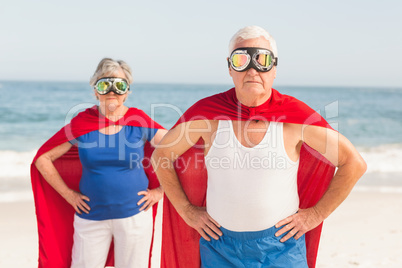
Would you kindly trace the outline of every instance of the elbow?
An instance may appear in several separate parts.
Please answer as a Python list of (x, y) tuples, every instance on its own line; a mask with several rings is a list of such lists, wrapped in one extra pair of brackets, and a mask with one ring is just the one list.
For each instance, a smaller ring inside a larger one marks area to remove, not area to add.
[(340, 174), (347, 175), (351, 181), (351, 182), (355, 183), (363, 176), (367, 169), (367, 165), (365, 161), (357, 151), (355, 153), (349, 154), (347, 158), (344, 158), (344, 160), (340, 166), (338, 166), (338, 170)]
[(360, 158), (360, 164), (359, 162), (361, 174), (362, 176), (367, 170), (367, 164), (365, 160), (361, 157), (360, 156), (361, 160)]
[(39, 172), (43, 175), (46, 173), (46, 167), (48, 163), (48, 159), (45, 155), (41, 155), (34, 163), (35, 166)]
[(45, 153), (38, 157), (34, 164), (38, 170), (42, 172), (45, 168), (52, 164), (53, 161), (48, 154)]
[(356, 176), (358, 179), (362, 177), (367, 170), (367, 165), (366, 161), (362, 158), (360, 154), (356, 157), (355, 156), (354, 167), (354, 168)]
[(46, 161), (45, 156), (46, 155), (42, 155), (38, 157), (34, 163), (34, 164), (38, 170), (39, 170), (42, 165), (43, 167), (44, 162)]

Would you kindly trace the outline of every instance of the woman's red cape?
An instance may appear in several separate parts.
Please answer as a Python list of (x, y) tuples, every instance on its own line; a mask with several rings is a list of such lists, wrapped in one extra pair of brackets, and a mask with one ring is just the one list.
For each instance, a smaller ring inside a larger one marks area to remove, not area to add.
[[(316, 112), (302, 102), (290, 96), (284, 95), (273, 89), (270, 99), (265, 103), (257, 107), (252, 108), (243, 105), (237, 100), (234, 88), (228, 91), (202, 99), (188, 109), (175, 125), (189, 121), (206, 119), (211, 120), (248, 120), (252, 119), (312, 125), (331, 128), (327, 122)], [(199, 243), (199, 233), (187, 225), (177, 213), (171, 203), (165, 197), (163, 216), (162, 247), (161, 266), (165, 268), (200, 268)], [(334, 174), (335, 167), (320, 154), (305, 144), (301, 148), (298, 175), (298, 190), (300, 201), (300, 208), (306, 208), (314, 206), (325, 192)], [(175, 161), (175, 168), (182, 186), (191, 203), (197, 206), (206, 206), (207, 174), (204, 163), (204, 154), (201, 141)], [(309, 267), (315, 267), (316, 259), (322, 224), (306, 234), (307, 257)]]
[[(31, 165), (31, 179), (34, 196), (36, 210), (39, 240), (39, 268), (69, 268), (71, 265), (71, 256), (73, 241), (73, 219), (75, 212), (72, 206), (65, 201), (46, 181), (41, 175), (34, 164), (38, 157), (44, 153), (57, 146), (92, 131), (101, 129), (110, 125), (123, 125), (152, 128), (163, 128), (141, 110), (134, 108), (130, 108), (123, 118), (116, 122), (110, 121), (99, 113), (97, 107), (94, 106), (82, 112), (72, 119), (70, 124), (66, 125), (45, 143), (38, 151)], [(63, 179), (70, 188), (79, 192), (79, 181), (81, 177), (82, 167), (80, 163), (76, 146), (73, 146), (68, 152), (54, 162), (54, 164)], [(149, 162), (144, 164), (145, 171), (148, 177), (150, 189), (158, 187), (159, 183)], [(153, 149), (148, 142), (144, 148), (145, 154), (145, 161), (149, 161)], [(106, 265), (113, 266), (114, 258), (112, 245)], [(156, 205), (153, 209), (154, 220), (156, 213)]]

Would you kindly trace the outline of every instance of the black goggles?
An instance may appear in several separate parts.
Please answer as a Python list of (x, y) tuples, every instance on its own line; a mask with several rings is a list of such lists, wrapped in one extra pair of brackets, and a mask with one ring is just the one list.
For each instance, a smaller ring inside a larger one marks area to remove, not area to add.
[(236, 72), (242, 72), (252, 68), (260, 72), (267, 72), (271, 70), (273, 66), (277, 66), (278, 58), (274, 56), (274, 53), (270, 50), (264, 48), (248, 47), (244, 47), (242, 48), (238, 48), (233, 51), (230, 56), (228, 60), (228, 65), (232, 67)]
[(94, 87), (100, 95), (104, 95), (110, 93), (108, 92), (112, 91), (117, 94), (122, 95), (127, 93), (129, 89), (129, 85), (127, 81), (128, 80), (122, 79), (124, 78), (104, 77), (106, 78), (102, 78), (97, 81)]

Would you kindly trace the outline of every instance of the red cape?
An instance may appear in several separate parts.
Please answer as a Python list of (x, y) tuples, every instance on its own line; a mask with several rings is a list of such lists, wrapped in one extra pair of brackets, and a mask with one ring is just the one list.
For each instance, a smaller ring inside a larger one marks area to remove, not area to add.
[[(228, 91), (202, 99), (188, 109), (175, 125), (188, 121), (205, 119), (210, 120), (245, 120), (256, 119), (270, 121), (312, 125), (331, 128), (327, 122), (316, 112), (302, 102), (290, 96), (284, 95), (273, 89), (270, 99), (262, 105), (252, 108), (243, 105), (237, 100), (234, 88)], [(190, 227), (183, 221), (167, 198), (165, 198), (163, 216), (162, 246), (161, 267), (166, 268), (178, 267), (195, 268), (200, 267), (199, 244), (199, 233)], [(300, 208), (307, 208), (315, 205), (325, 192), (334, 174), (335, 167), (320, 154), (305, 144), (301, 148), (298, 175), (298, 190), (300, 201)], [(182, 186), (191, 203), (197, 206), (206, 206), (207, 173), (204, 163), (204, 154), (202, 146), (204, 142), (200, 141), (175, 161), (175, 168)], [(322, 224), (306, 234), (307, 260), (310, 268), (315, 266)]]
[[(52, 137), (40, 148), (31, 165), (31, 179), (34, 196), (36, 210), (39, 240), (39, 268), (69, 268), (71, 265), (71, 256), (73, 241), (73, 219), (75, 212), (72, 206), (65, 201), (46, 181), (41, 175), (34, 164), (39, 156), (53, 148), (63, 143), (71, 140), (92, 131), (100, 129), (110, 125), (123, 125), (152, 128), (163, 128), (141, 110), (134, 108), (130, 108), (123, 118), (116, 122), (110, 121), (99, 113), (97, 107), (95, 106), (82, 112), (72, 119), (71, 123), (65, 126)], [(73, 190), (79, 191), (79, 181), (81, 177), (82, 168), (80, 163), (76, 146), (73, 146), (68, 152), (54, 162), (54, 164), (65, 182)], [(149, 163), (144, 163), (145, 171), (149, 179), (149, 189), (158, 187), (159, 183), (153, 170)], [(153, 149), (148, 142), (144, 147), (145, 157), (144, 161), (148, 161)], [(114, 261), (112, 246), (111, 248), (106, 265), (113, 266)], [(153, 209), (154, 220), (156, 213), (156, 205)]]

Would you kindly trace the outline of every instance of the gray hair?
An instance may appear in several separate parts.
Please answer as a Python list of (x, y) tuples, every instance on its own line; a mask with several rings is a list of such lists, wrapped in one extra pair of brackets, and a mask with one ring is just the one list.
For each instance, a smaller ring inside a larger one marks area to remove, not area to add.
[(229, 55), (233, 50), (235, 46), (239, 41), (243, 40), (252, 39), (256, 38), (263, 37), (269, 42), (273, 53), (274, 53), (275, 57), (278, 57), (276, 42), (272, 36), (264, 29), (258, 26), (247, 26), (237, 31), (231, 39), (229, 43)]
[(90, 79), (90, 84), (91, 86), (95, 86), (96, 81), (101, 78), (116, 71), (119, 67), (122, 69), (127, 79), (127, 81), (130, 85), (133, 82), (132, 71), (129, 65), (125, 62), (121, 60), (114, 60), (110, 58), (103, 58), (99, 63), (94, 74), (93, 75)]

